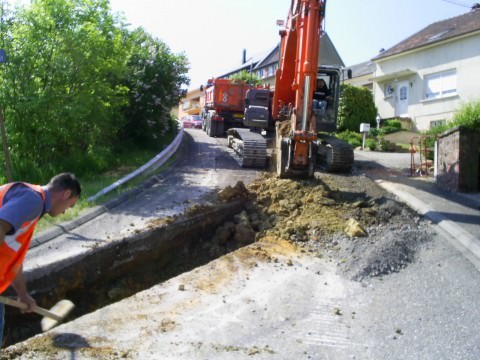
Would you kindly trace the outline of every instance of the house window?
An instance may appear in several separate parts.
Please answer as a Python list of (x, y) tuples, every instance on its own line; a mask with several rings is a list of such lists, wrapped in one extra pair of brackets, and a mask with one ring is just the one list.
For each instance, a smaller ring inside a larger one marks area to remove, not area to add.
[(385, 84), (384, 89), (385, 98), (391, 98), (394, 92), (394, 87), (389, 83), (390, 84)]
[(442, 119), (444, 120), (440, 120), (430, 121), (430, 129), (431, 129), (435, 127), (441, 126), (446, 124), (446, 120)]
[(272, 65), (268, 67), (268, 76), (273, 76), (274, 74), (274, 66)]
[(456, 70), (450, 70), (444, 72), (427, 75), (425, 75), (425, 99), (435, 99), (444, 97), (456, 94), (457, 77)]
[(399, 94), (400, 100), (407, 100), (407, 88), (406, 86), (402, 86), (401, 88), (400, 86)]

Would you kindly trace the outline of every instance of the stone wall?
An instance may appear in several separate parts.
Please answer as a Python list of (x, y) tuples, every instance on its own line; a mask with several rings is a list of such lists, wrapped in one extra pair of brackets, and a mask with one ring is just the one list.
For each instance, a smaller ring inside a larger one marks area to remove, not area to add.
[(461, 127), (457, 127), (447, 131), (439, 136), (438, 145), (438, 164), (437, 183), (440, 188), (447, 190), (467, 192), (476, 192), (480, 191), (480, 133)]

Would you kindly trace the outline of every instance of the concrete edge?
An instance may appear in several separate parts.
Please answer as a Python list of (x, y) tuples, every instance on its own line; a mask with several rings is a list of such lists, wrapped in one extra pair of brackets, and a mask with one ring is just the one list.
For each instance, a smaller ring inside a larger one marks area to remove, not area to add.
[(119, 186), (125, 183), (149, 169), (162, 166), (176, 151), (182, 140), (184, 131), (183, 127), (180, 127), (180, 130), (174, 140), (164, 150), (149, 161), (134, 171), (128, 174), (122, 178), (118, 180), (112, 184), (101, 190), (86, 200), (93, 201), (102, 196), (115, 189)]
[(432, 209), (416, 197), (400, 189), (390, 182), (382, 179), (371, 179), (378, 185), (387, 191), (397, 196), (400, 200), (408, 205), (417, 212), (433, 222), (452, 238), (449, 240), (454, 243), (457, 247), (466, 251), (471, 256), (480, 262), (480, 243), (478, 238), (465, 231), (457, 224)]

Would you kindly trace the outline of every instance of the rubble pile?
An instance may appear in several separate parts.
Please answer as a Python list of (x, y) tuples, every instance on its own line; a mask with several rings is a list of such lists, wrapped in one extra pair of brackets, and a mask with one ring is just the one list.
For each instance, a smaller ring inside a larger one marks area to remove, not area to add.
[(230, 222), (217, 229), (210, 252), (220, 255), (230, 248), (246, 245), (253, 242), (287, 241), (308, 251), (336, 262), (340, 270), (352, 279), (362, 280), (368, 277), (383, 275), (398, 271), (414, 260), (416, 249), (431, 238), (426, 223), (416, 214), (403, 204), (396, 201), (365, 176), (353, 175), (317, 174), (314, 179), (280, 179), (271, 174), (266, 173), (246, 187), (240, 181), (235, 187), (222, 190), (219, 197), (225, 201), (240, 196), (248, 196), (250, 200), (243, 212)]

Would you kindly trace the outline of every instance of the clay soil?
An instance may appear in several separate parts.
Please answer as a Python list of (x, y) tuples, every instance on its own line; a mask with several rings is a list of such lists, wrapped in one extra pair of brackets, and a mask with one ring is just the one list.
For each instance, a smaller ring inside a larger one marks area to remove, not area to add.
[(414, 260), (417, 249), (430, 239), (431, 231), (425, 221), (408, 207), (393, 198), (364, 175), (317, 174), (315, 178), (306, 180), (290, 179), (279, 179), (267, 173), (246, 187), (240, 182), (233, 188), (228, 187), (218, 194), (224, 201), (239, 196), (248, 196), (250, 201), (244, 212), (237, 216), (234, 222), (228, 223), (218, 229), (213, 242), (213, 249), (223, 246), (231, 241), (248, 243), (254, 241), (260, 243), (287, 242), (305, 251), (330, 260), (336, 263), (340, 272), (350, 279), (361, 281), (365, 278), (384, 275), (399, 271)]

